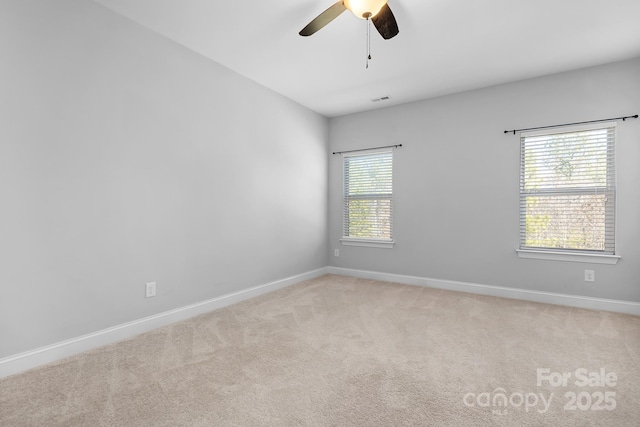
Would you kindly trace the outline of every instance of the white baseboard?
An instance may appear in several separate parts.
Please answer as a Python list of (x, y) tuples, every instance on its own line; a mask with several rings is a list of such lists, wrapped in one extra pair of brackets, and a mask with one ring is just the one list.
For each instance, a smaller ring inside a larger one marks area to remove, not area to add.
[(270, 292), (327, 274), (333, 274), (449, 290), (560, 305), (630, 314), (640, 316), (640, 303), (536, 291), (463, 282), (434, 279), (412, 276), (334, 267), (326, 267), (197, 303), (133, 321), (33, 350), (0, 359), (0, 378), (15, 374), (83, 352), (119, 341), (180, 321), (243, 301)]
[(270, 292), (327, 274), (329, 270), (326, 267), (272, 282), (175, 309), (105, 329), (33, 350), (0, 359), (0, 378), (15, 374), (89, 350), (130, 338), (139, 334), (221, 308)]
[(470, 293), (515, 299), (582, 308), (615, 312), (640, 316), (640, 303), (634, 302), (597, 298), (537, 291), (454, 281), (434, 279), (412, 276), (385, 273), (336, 267), (328, 267), (328, 272), (333, 274), (398, 283)]

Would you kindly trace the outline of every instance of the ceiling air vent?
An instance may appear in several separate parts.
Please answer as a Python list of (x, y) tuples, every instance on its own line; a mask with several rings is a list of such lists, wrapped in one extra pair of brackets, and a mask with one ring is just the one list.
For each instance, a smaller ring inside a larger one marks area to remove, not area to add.
[(388, 96), (384, 96), (382, 97), (373, 99), (370, 101), (375, 102), (386, 101), (390, 99), (390, 97)]

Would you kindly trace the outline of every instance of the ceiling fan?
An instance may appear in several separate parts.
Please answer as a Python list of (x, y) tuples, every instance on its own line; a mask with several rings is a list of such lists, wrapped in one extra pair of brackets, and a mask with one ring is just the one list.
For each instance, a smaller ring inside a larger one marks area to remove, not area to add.
[(357, 17), (363, 19), (372, 21), (376, 29), (384, 39), (389, 39), (395, 36), (399, 33), (398, 25), (392, 12), (387, 3), (387, 0), (339, 0), (315, 18), (298, 33), (302, 36), (310, 36), (322, 28), (336, 18), (343, 12), (348, 9)]

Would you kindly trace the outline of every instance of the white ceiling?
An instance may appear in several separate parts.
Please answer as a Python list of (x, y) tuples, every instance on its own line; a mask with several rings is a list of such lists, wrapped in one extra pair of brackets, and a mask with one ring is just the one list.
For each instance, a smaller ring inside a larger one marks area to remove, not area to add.
[[(227, 67), (328, 117), (336, 116), (508, 82), (636, 57), (640, 57), (640, 0), (388, 0), (401, 32), (394, 39), (384, 40), (373, 29), (371, 42), (372, 60), (366, 70), (366, 23), (347, 11), (311, 37), (302, 37), (297, 34), (306, 24), (332, 4), (333, 0), (93, 0)], [(376, 102), (370, 100), (388, 95), (391, 100)]]

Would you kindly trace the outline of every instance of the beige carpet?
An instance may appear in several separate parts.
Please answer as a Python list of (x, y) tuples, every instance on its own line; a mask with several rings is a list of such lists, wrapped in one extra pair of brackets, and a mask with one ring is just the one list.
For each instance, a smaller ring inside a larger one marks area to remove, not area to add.
[(440, 426), (530, 425), (571, 426), (640, 426), (640, 317), (629, 316), (336, 276), (325, 276), (16, 376), (0, 380), (0, 425), (129, 426), (399, 426), (403, 425)]

